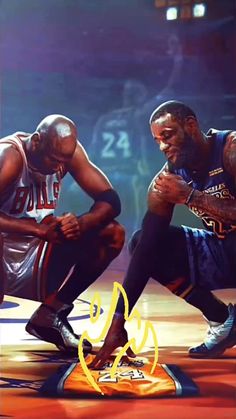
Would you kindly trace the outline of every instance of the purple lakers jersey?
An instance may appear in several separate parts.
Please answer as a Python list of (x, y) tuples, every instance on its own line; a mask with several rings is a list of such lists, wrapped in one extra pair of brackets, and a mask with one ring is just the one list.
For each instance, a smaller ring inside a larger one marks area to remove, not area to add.
[[(221, 199), (236, 199), (236, 190), (233, 177), (225, 171), (223, 160), (223, 152), (226, 138), (231, 131), (220, 131), (212, 129), (207, 134), (208, 140), (212, 142), (210, 161), (207, 172), (204, 177), (200, 179), (195, 176), (194, 172), (191, 172), (186, 169), (171, 170), (176, 174), (182, 176), (185, 181), (192, 184), (193, 188), (208, 194), (213, 195)], [(225, 224), (204, 212), (204, 211), (192, 206), (190, 201), (189, 209), (196, 215), (201, 218), (207, 230), (214, 232), (220, 238), (224, 238), (228, 232), (236, 229), (236, 225)]]

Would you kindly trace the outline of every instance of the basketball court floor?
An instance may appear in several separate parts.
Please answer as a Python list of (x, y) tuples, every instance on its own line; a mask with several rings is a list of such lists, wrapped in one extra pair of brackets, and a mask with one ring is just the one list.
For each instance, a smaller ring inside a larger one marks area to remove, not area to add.
[[(39, 303), (27, 300), (6, 296), (3, 304), (0, 308), (1, 358), (1, 418), (43, 419), (84, 419), (103, 418), (126, 419), (130, 418), (143, 419), (205, 419), (211, 416), (215, 419), (236, 419), (236, 347), (228, 350), (221, 358), (209, 360), (191, 360), (187, 354), (188, 347), (202, 342), (206, 329), (206, 324), (198, 311), (173, 295), (151, 279), (137, 305), (143, 319), (151, 320), (157, 334), (159, 350), (159, 364), (177, 364), (199, 387), (200, 394), (196, 397), (184, 398), (121, 399), (51, 398), (43, 397), (38, 391), (44, 381), (62, 365), (74, 361), (74, 358), (64, 358), (53, 345), (40, 341), (26, 333), (24, 328), (28, 319)], [(114, 281), (122, 282), (127, 262), (127, 256), (125, 252), (115, 260), (106, 273), (77, 300), (69, 319), (74, 329), (79, 332), (87, 330), (91, 337), (96, 338), (104, 325), (110, 305), (111, 295)], [(97, 322), (92, 324), (89, 315), (90, 302), (96, 290), (100, 292), (101, 300), (101, 313)], [(236, 302), (236, 292), (231, 290), (216, 292), (226, 302)], [(154, 351), (152, 339), (150, 335), (141, 355), (152, 359)], [(137, 336), (136, 322), (128, 324), (129, 337)], [(99, 345), (93, 349), (95, 353)]]

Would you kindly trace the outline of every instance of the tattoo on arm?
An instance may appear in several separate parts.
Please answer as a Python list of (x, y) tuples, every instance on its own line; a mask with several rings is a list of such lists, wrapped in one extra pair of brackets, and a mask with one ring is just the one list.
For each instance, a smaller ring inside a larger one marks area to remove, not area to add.
[[(196, 207), (204, 211), (209, 215), (214, 217), (220, 221), (227, 224), (236, 224), (236, 199), (224, 199), (213, 196), (199, 191), (195, 191), (191, 199), (191, 206)], [(233, 178), (236, 186), (236, 132), (233, 132), (228, 135), (224, 149), (223, 160), (224, 165), (225, 169)]]
[(192, 207), (196, 207), (198, 209), (202, 210), (211, 216), (224, 223), (228, 224), (232, 224), (236, 223), (236, 199), (224, 199), (213, 196), (196, 190), (193, 195), (190, 202)]

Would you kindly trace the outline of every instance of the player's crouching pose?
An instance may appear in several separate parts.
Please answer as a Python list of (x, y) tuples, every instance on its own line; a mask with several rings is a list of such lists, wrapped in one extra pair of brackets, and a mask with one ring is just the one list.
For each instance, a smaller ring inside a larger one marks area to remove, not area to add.
[[(168, 101), (156, 108), (150, 117), (150, 126), (153, 137), (160, 149), (166, 155), (167, 162), (152, 181), (148, 194), (148, 210), (143, 220), (142, 229), (134, 234), (130, 244), (132, 256), (123, 285), (127, 295), (131, 311), (142, 292), (150, 277), (152, 277), (168, 288), (175, 294), (201, 311), (209, 326), (204, 342), (197, 346), (189, 349), (189, 356), (193, 358), (208, 358), (220, 356), (226, 349), (236, 345), (236, 305), (226, 304), (214, 295), (210, 290), (235, 288), (236, 264), (236, 132), (211, 129), (205, 135), (201, 130), (195, 112), (182, 102)], [(123, 298), (119, 298), (115, 314), (104, 344), (91, 366), (101, 367), (113, 350), (127, 342), (127, 334), (124, 328), (124, 309)], [(175, 204), (185, 204), (202, 219), (205, 229), (198, 229), (184, 226), (180, 227), (170, 225)], [(130, 348), (128, 355), (132, 355)], [(156, 298), (158, 304), (158, 294)]]
[[(41, 121), (33, 134), (15, 133), (0, 140), (0, 220), (2, 263), (2, 275), (5, 279), (5, 287), (1, 286), (2, 292), (20, 297), (43, 301), (26, 325), (27, 332), (43, 340), (54, 343), (61, 350), (70, 352), (78, 349), (79, 336), (75, 333), (66, 319), (73, 307), (73, 301), (97, 279), (111, 262), (121, 251), (124, 241), (124, 228), (113, 219), (120, 213), (120, 201), (118, 195), (106, 177), (88, 158), (84, 149), (77, 139), (76, 125), (69, 119), (60, 115), (50, 115)], [(59, 197), (62, 179), (68, 171), (78, 184), (95, 202), (88, 212), (80, 216), (69, 213), (57, 217), (53, 215)], [(84, 341), (84, 350), (91, 350), (91, 343)]]

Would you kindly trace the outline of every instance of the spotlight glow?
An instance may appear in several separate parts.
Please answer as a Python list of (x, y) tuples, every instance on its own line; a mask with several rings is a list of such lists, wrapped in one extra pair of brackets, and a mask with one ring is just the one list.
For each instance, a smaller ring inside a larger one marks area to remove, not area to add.
[(205, 3), (198, 3), (200, 4), (195, 4), (193, 7), (193, 16), (197, 18), (199, 18), (205, 16), (206, 12), (206, 7)]
[(178, 11), (177, 7), (169, 7), (168, 9), (167, 7), (166, 14), (166, 19), (169, 20), (176, 20), (178, 16)]

